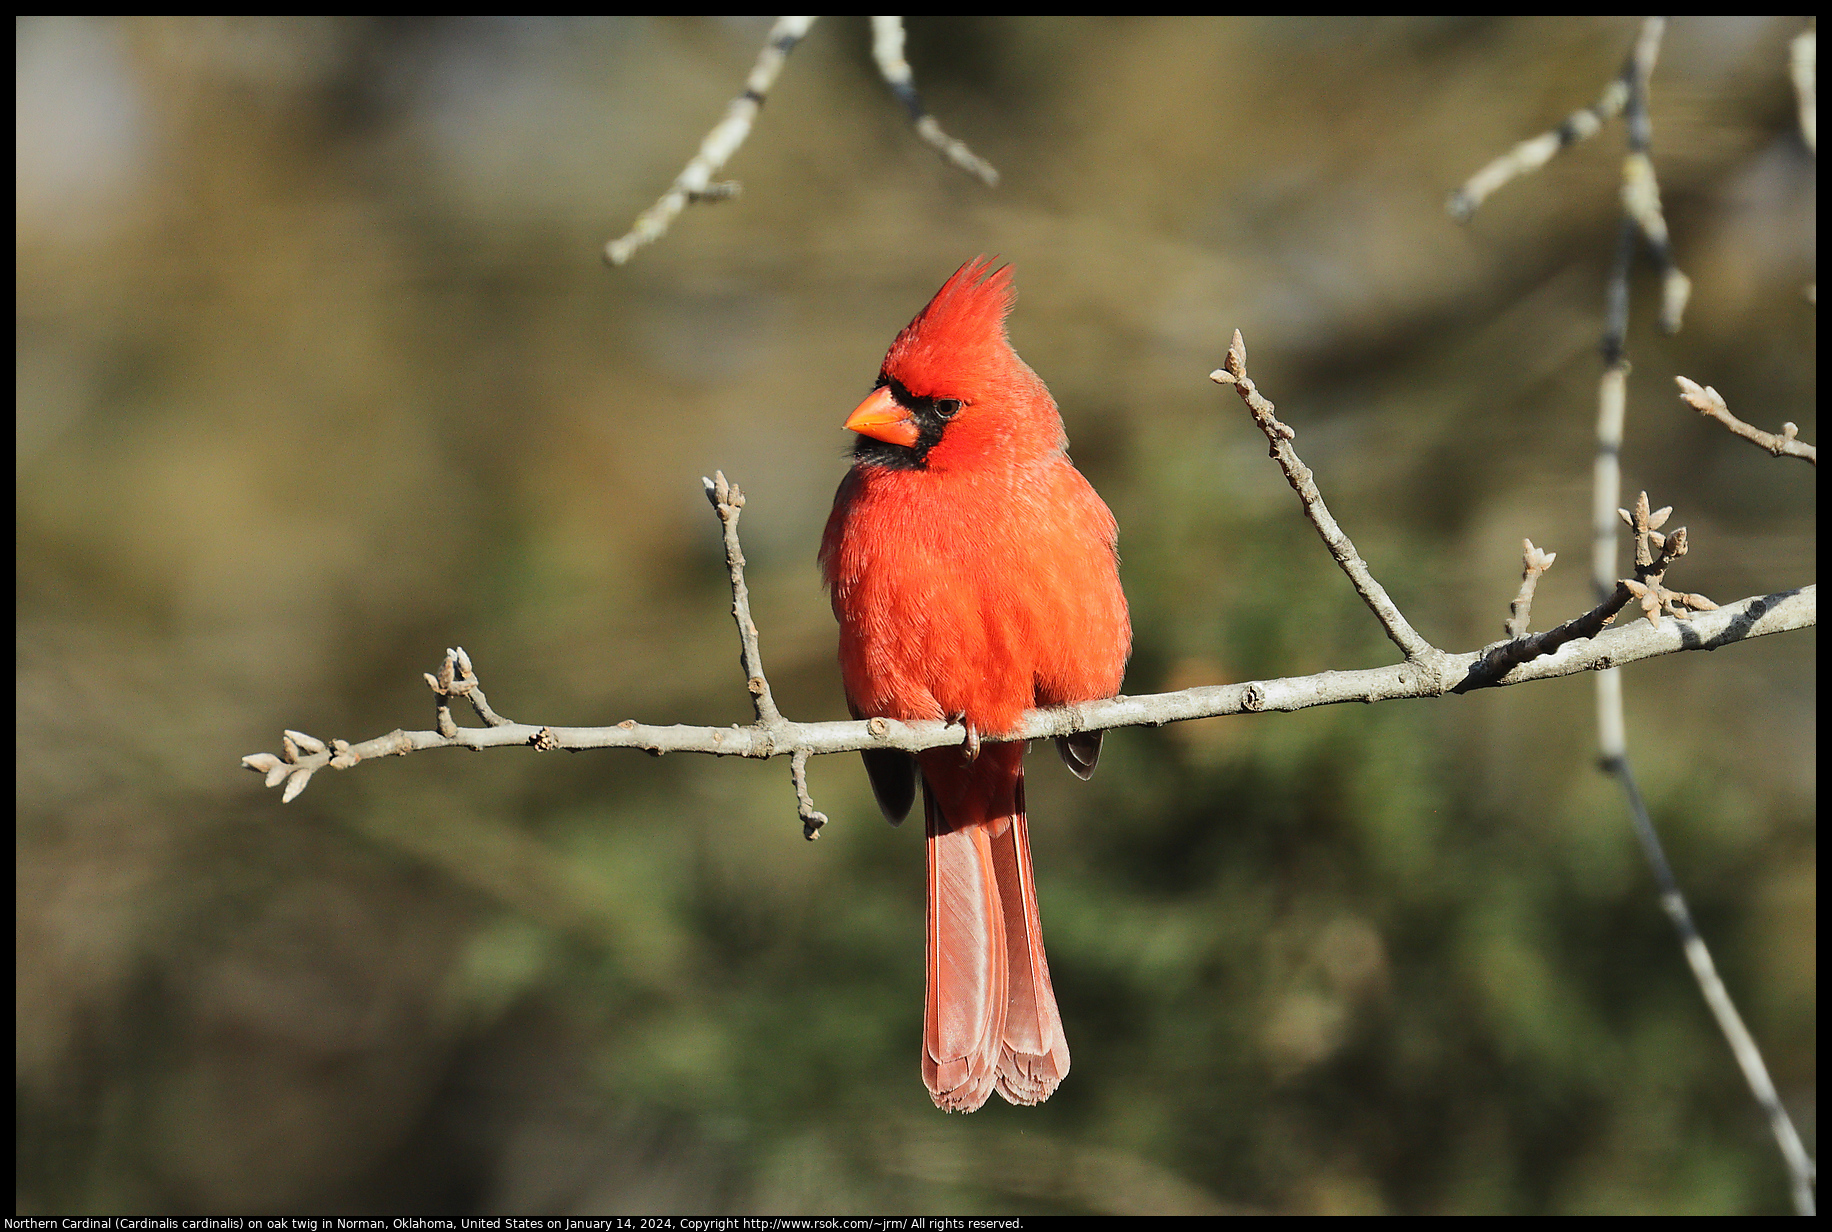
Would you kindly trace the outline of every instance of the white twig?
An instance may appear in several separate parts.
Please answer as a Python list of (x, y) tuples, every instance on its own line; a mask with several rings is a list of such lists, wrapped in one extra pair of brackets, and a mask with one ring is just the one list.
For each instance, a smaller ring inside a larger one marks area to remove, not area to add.
[(1678, 332), (1690, 293), (1691, 281), (1679, 270), (1671, 252), (1670, 239), (1662, 208), (1658, 182), (1651, 157), (1652, 129), (1648, 98), (1649, 80), (1656, 64), (1667, 21), (1664, 17), (1645, 18), (1627, 66), (1629, 90), (1625, 118), (1628, 135), (1628, 151), (1624, 159), (1621, 195), (1625, 214), (1634, 220), (1652, 254), (1662, 281), (1662, 308), (1658, 320), (1661, 329), (1668, 333)]
[(791, 777), (798, 804), (798, 814), (803, 822), (805, 839), (816, 839), (821, 829), (828, 821), (826, 815), (815, 809), (807, 786), (806, 769), (810, 753), (805, 749), (798, 749), (791, 756)]
[(1675, 379), (1680, 388), (1680, 399), (1708, 417), (1716, 420), (1733, 433), (1753, 443), (1776, 457), (1787, 456), (1801, 458), (1816, 466), (1816, 446), (1798, 440), (1798, 427), (1792, 422), (1784, 422), (1780, 435), (1764, 432), (1742, 421), (1729, 411), (1725, 399), (1711, 386), (1701, 386), (1682, 375)]
[(762, 665), (758, 631), (750, 612), (747, 587), (743, 573), (745, 562), (736, 528), (746, 498), (736, 484), (729, 483), (721, 471), (715, 471), (714, 478), (702, 478), (705, 492), (721, 522), (728, 569), (728, 576), (733, 595), (732, 614), (740, 636), (740, 661), (753, 702), (758, 724), (767, 728), (782, 722), (783, 718), (775, 703)]
[(1609, 121), (1621, 112), (1629, 98), (1629, 83), (1633, 67), (1633, 55), (1604, 89), (1597, 102), (1568, 116), (1555, 128), (1518, 144), (1486, 165), (1449, 196), (1447, 207), (1452, 216), (1466, 222), (1486, 198), (1513, 179), (1536, 171), (1561, 151), (1594, 136)]
[(1529, 538), (1523, 541), (1523, 574), (1521, 586), (1516, 597), (1510, 605), (1510, 616), (1504, 627), (1505, 635), (1512, 640), (1525, 637), (1530, 627), (1531, 606), (1539, 577), (1556, 561), (1556, 553), (1546, 552), (1535, 547)]
[(1679, 330), (1692, 285), (1673, 260), (1656, 177), (1649, 153), (1650, 128), (1647, 117), (1646, 86), (1657, 59), (1667, 20), (1663, 17), (1644, 18), (1635, 42), (1617, 75), (1609, 82), (1596, 103), (1567, 117), (1557, 128), (1521, 143), (1484, 167), (1450, 195), (1446, 207), (1458, 221), (1467, 221), (1487, 197), (1513, 179), (1538, 169), (1559, 152), (1598, 133), (1607, 121), (1625, 112), (1629, 149), (1624, 161), (1621, 194), (1624, 210), (1642, 232), (1662, 278), (1661, 328), (1670, 333)]
[(713, 178), (745, 141), (753, 122), (788, 55), (817, 19), (812, 16), (781, 16), (774, 24), (740, 95), (733, 99), (719, 123), (705, 137), (697, 153), (658, 201), (638, 217), (629, 233), (608, 243), (603, 253), (608, 264), (618, 266), (627, 262), (637, 249), (662, 237), (676, 217), (692, 202), (724, 200), (738, 194), (736, 182), (713, 183)]
[[(746, 82), (745, 88), (727, 107), (725, 114), (703, 140), (699, 149), (662, 197), (639, 216), (628, 233), (606, 244), (603, 257), (612, 266), (624, 265), (639, 248), (662, 237), (688, 204), (727, 200), (739, 194), (737, 181), (715, 182), (713, 178), (744, 143), (749, 131), (787, 57), (816, 21), (815, 16), (784, 16), (777, 19)], [(900, 16), (872, 16), (873, 56), (888, 86), (904, 106), (917, 134), (947, 161), (990, 186), (997, 186), (999, 173), (962, 142), (947, 135), (924, 106), (914, 84), (913, 72), (904, 57), (905, 30)]]
[[(1615, 533), (1612, 513), (1622, 516), (1636, 532), (1637, 584), (1622, 584), (1640, 604), (1650, 626), (1664, 624), (1665, 614), (1681, 610), (1659, 580), (1645, 572), (1657, 546), (1662, 560), (1684, 553), (1684, 534), (1673, 532), (1678, 544), (1654, 542), (1666, 512), (1651, 513), (1644, 492), (1632, 514), (1617, 507), (1629, 367), (1626, 352), (1629, 312), (1629, 271), (1636, 232), (1646, 240), (1663, 276), (1661, 328), (1677, 331), (1691, 284), (1673, 261), (1652, 166), (1648, 84), (1666, 19), (1647, 17), (1629, 61), (1627, 115), (1629, 143), (1623, 174), (1624, 219), (1607, 289), (1593, 497), (1593, 580), (1600, 593), (1612, 587), (1615, 574)], [(1809, 1173), (1799, 1166), (1804, 1155), (1785, 1108), (1779, 1103), (1757, 1049), (1717, 977), (1705, 943), (1696, 928), (1643, 801), (1629, 761), (1620, 672), (1613, 670), (1599, 673), (1597, 680), (1598, 744), (1602, 769), (1617, 779), (1623, 789), (1635, 831), (1708, 1008), (1728, 1042), (1758, 1104), (1768, 1116), (1790, 1176), (1796, 1209), (1806, 1215), (1815, 1209)]]
[(1816, 18), (1808, 18), (1808, 28), (1790, 42), (1790, 75), (1796, 91), (1800, 130), (1809, 152), (1816, 153)]
[(1413, 629), (1376, 579), (1326, 507), (1311, 471), (1297, 456), (1290, 442), (1296, 437), (1293, 429), (1276, 418), (1273, 404), (1262, 396), (1248, 375), (1246, 346), (1238, 328), (1233, 335), (1224, 368), (1210, 373), (1210, 380), (1235, 387), (1271, 444), (1271, 456), (1277, 460), (1301, 502), (1306, 515), (1343, 571), (1393, 642), (1405, 653), (1409, 661), (1417, 661), (1441, 654), (1430, 643)]
[(939, 152), (946, 161), (979, 179), (991, 188), (999, 183), (999, 173), (964, 143), (947, 135), (924, 106), (915, 88), (912, 71), (904, 56), (905, 32), (902, 16), (872, 16), (873, 56), (886, 83), (905, 108), (918, 135)]
[[(657, 754), (689, 752), (760, 758), (804, 752), (812, 756), (875, 749), (921, 750), (962, 744), (967, 732), (959, 723), (866, 720), (716, 727), (640, 724), (632, 720), (605, 727), (540, 726), (518, 723), (458, 728), (452, 736), (436, 731), (395, 731), (363, 743), (321, 742), (288, 732), (292, 745), (284, 759), (263, 753), (243, 758), (243, 765), (269, 775), (270, 786), (326, 766), (343, 769), (374, 758), (440, 748), (482, 749), (518, 746), (552, 749), (634, 748)], [(1192, 719), (1235, 714), (1296, 711), (1324, 705), (1441, 696), (1457, 690), (1483, 659), (1481, 652), (1446, 653), (1433, 665), (1408, 662), (1377, 668), (1188, 689), (1172, 693), (1124, 697), (1026, 713), (1017, 729), (987, 739), (1028, 740), (1131, 726), (1156, 726)], [(1504, 686), (1583, 673), (1685, 651), (1713, 650), (1759, 637), (1816, 625), (1816, 585), (1743, 600), (1681, 622), (1666, 617), (1652, 625), (1639, 620), (1563, 646), (1557, 652), (1521, 664), (1483, 687)]]
[[(1623, 212), (1616, 251), (1607, 283), (1593, 481), (1593, 581), (1599, 602), (1595, 610), (1544, 634), (1525, 637), (1525, 613), (1518, 610), (1507, 631), (1514, 640), (1494, 646), (1472, 673), (1472, 681), (1510, 677), (1538, 661), (1532, 657), (1570, 637), (1588, 637), (1634, 600), (1648, 620), (1632, 628), (1664, 628), (1675, 620), (1713, 625), (1722, 616), (1705, 597), (1668, 591), (1663, 582), (1665, 568), (1687, 550), (1684, 528), (1663, 537), (1658, 531), (1669, 511), (1651, 512), (1644, 492), (1632, 512), (1619, 509), (1621, 451), (1626, 410), (1629, 273), (1637, 235), (1646, 242), (1662, 279), (1661, 329), (1678, 330), (1692, 285), (1674, 260), (1652, 159), (1648, 85), (1666, 27), (1665, 17), (1643, 20), (1633, 49), (1597, 104), (1568, 118), (1559, 129), (1519, 145), (1481, 170), (1449, 198), (1450, 213), (1466, 220), (1486, 196), (1513, 178), (1541, 166), (1560, 150), (1595, 133), (1609, 117), (1623, 113), (1628, 136), (1620, 189)], [(1770, 1121), (1790, 1172), (1797, 1210), (1813, 1212), (1812, 1165), (1773, 1089), (1754, 1044), (1725, 993), (1690, 916), (1636, 786), (1628, 758), (1620, 674), (1612, 667), (1597, 674), (1597, 724), (1602, 767), (1622, 784), (1639, 839), (1705, 999)], [(1690, 397), (1689, 381), (1680, 380), (1689, 402), (1770, 451), (1812, 457), (1810, 446), (1776, 448), (1794, 440), (1792, 430), (1779, 439), (1737, 422), (1711, 390), (1712, 406)], [(1792, 55), (1804, 137), (1813, 143), (1812, 84), (1814, 46), (1811, 31), (1795, 40)], [(1615, 519), (1618, 513), (1637, 531), (1636, 579), (1617, 580)], [(1591, 645), (1629, 631), (1616, 630), (1593, 639)], [(1523, 581), (1522, 598), (1531, 598), (1532, 578)]]

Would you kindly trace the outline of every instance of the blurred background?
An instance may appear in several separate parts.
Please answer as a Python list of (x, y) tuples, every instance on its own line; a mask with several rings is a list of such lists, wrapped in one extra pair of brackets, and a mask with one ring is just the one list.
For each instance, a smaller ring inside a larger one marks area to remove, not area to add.
[[(1446, 699), (1117, 731), (1089, 785), (1039, 756), (1029, 787), (1043, 920), (1075, 1069), (1047, 1105), (944, 1116), (918, 1078), (923, 926), (921, 829), (883, 824), (855, 757), (817, 758), (811, 788), (833, 824), (805, 844), (784, 765), (686, 756), (430, 753), (322, 775), (290, 806), (236, 763), (291, 729), (354, 740), (433, 724), (423, 673), (462, 643), (501, 713), (533, 723), (748, 722), (717, 532), (699, 478), (720, 467), (750, 495), (743, 527), (765, 663), (792, 718), (843, 718), (831, 617), (813, 558), (849, 441), (841, 429), (895, 333), (965, 258), (997, 253), (1017, 267), (1013, 342), (1060, 400), (1077, 462), (1116, 511), (1136, 635), (1127, 693), (1383, 664), (1395, 654), (1318, 542), (1236, 397), (1207, 381), (1235, 327), (1334, 511), (1419, 630), (1464, 651), (1499, 638), (1527, 537), (1560, 555), (1533, 608), (1542, 629), (1589, 606), (1587, 527), (1603, 284), (1615, 241), (1622, 133), (1616, 125), (1453, 224), (1444, 197), (1486, 161), (1594, 100), (1634, 39), (1634, 20), (911, 20), (909, 60), (938, 120), (1004, 173), (990, 191), (920, 144), (872, 66), (864, 18), (824, 19), (791, 58), (729, 176), (742, 198), (692, 210), (621, 270), (598, 252), (661, 194), (744, 81), (769, 19), (21, 20), (16, 24), (17, 1211), (39, 1213), (1785, 1212), (1778, 1152), (1688, 974), (1612, 784), (1596, 772), (1588, 677)], [(1785, 68), (1799, 19), (1680, 19), (1653, 78), (1654, 151), (1678, 260), (1696, 286), (1683, 332), (1658, 336), (1654, 277), (1637, 261), (1624, 489), (1673, 506), (1694, 547), (1670, 581), (1725, 602), (1814, 579), (1814, 474), (1742, 443), (1677, 402), (1675, 373), (1717, 386), (1744, 419), (1816, 440), (1815, 179)], [(1803, 632), (1627, 669), (1631, 754), (1682, 884), (1811, 1150), (1816, 1148), (1815, 637)]]

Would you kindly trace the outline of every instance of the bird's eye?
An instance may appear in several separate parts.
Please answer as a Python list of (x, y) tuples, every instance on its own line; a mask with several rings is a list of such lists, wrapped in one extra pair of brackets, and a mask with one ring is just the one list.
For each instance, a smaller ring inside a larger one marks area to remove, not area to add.
[(950, 420), (957, 414), (961, 406), (960, 400), (954, 399), (937, 399), (934, 403), (935, 412), (942, 420)]

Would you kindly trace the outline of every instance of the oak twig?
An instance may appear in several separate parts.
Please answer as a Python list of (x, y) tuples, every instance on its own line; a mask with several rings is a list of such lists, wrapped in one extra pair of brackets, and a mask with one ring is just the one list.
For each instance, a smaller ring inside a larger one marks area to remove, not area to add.
[(1597, 102), (1568, 116), (1555, 128), (1518, 144), (1486, 165), (1449, 196), (1446, 209), (1459, 221), (1468, 221), (1486, 198), (1515, 178), (1536, 171), (1560, 152), (1593, 136), (1622, 110), (1628, 99), (1631, 64), (1626, 63), (1620, 73), (1607, 84)]
[(1682, 375), (1675, 379), (1681, 390), (1680, 398), (1706, 416), (1716, 420), (1733, 433), (1753, 443), (1776, 457), (1787, 456), (1801, 458), (1816, 466), (1816, 447), (1798, 440), (1798, 428), (1793, 422), (1784, 422), (1779, 435), (1759, 430), (1741, 420), (1729, 411), (1725, 399), (1712, 387), (1699, 385)]
[[(737, 526), (744, 494), (719, 473), (705, 484), (722, 526), (743, 668), (757, 720), (746, 726), (647, 725), (631, 720), (600, 728), (513, 723), (490, 708), (470, 659), (461, 647), (449, 650), (437, 673), (425, 674), (436, 699), (437, 730), (392, 732), (361, 743), (329, 742), (289, 729), (283, 736), (281, 756), (261, 752), (242, 758), (242, 765), (265, 775), (268, 786), (286, 785), (283, 800), (294, 800), (319, 768), (347, 769), (372, 759), (438, 748), (532, 747), (537, 750), (616, 748), (767, 758), (788, 753), (804, 833), (813, 838), (827, 819), (815, 809), (807, 790), (806, 763), (810, 756), (878, 749), (922, 750), (965, 743), (971, 735), (959, 722), (871, 720), (803, 723), (786, 719), (777, 707), (767, 681), (750, 612)], [(1187, 689), (1179, 692), (1094, 701), (1026, 713), (1017, 729), (985, 738), (1016, 741), (1233, 714), (1300, 710), (1322, 705), (1426, 697), (1592, 671), (1680, 651), (1705, 650), (1816, 624), (1816, 586), (1743, 600), (1681, 624), (1669, 617), (1625, 629), (1582, 631), (1490, 678), (1471, 679), (1484, 653), (1450, 654), (1426, 647), (1427, 653), (1388, 667)], [(1289, 472), (1316, 519), (1328, 519), (1307, 472), (1292, 454)], [(1272, 435), (1285, 443), (1270, 406), (1248, 383), (1245, 397)], [(464, 697), (486, 726), (465, 728), (452, 721), (449, 708), (452, 697)], [(1330, 520), (1319, 531), (1347, 543)], [(1379, 601), (1391, 603), (1372, 583)], [(1583, 647), (1564, 643), (1589, 638)], [(1239, 366), (1244, 381), (1244, 346)]]
[(1483, 167), (1447, 198), (1447, 210), (1457, 221), (1468, 221), (1486, 198), (1514, 179), (1538, 170), (1562, 151), (1597, 134), (1607, 122), (1621, 114), (1630, 102), (1634, 79), (1651, 71), (1664, 23), (1663, 17), (1646, 19), (1636, 43), (1594, 104), (1570, 114), (1555, 128), (1518, 144)]
[(797, 749), (791, 756), (791, 778), (798, 804), (798, 814), (803, 822), (804, 838), (811, 839), (818, 837), (819, 830), (829, 821), (826, 815), (815, 809), (807, 786), (806, 769), (810, 753), (805, 749)]
[[(1662, 280), (1661, 328), (1670, 333), (1679, 329), (1692, 284), (1674, 260), (1652, 159), (1648, 85), (1668, 19), (1644, 18), (1632, 50), (1597, 104), (1568, 118), (1559, 129), (1519, 145), (1481, 170), (1449, 198), (1450, 213), (1466, 221), (1485, 197), (1513, 178), (1541, 166), (1560, 150), (1597, 132), (1608, 119), (1623, 113), (1627, 136), (1621, 188), (1622, 218), (1606, 289), (1593, 482), (1592, 577), (1598, 601), (1594, 610), (1544, 633), (1528, 637), (1520, 599), (1507, 630), (1510, 640), (1488, 649), (1457, 691), (1498, 682), (1573, 640), (1618, 636), (1625, 630), (1601, 632), (1622, 608), (1635, 601), (1653, 628), (1688, 619), (1711, 622), (1722, 615), (1706, 597), (1667, 590), (1665, 569), (1687, 550), (1684, 528), (1663, 536), (1658, 530), (1671, 510), (1651, 511), (1644, 492), (1632, 512), (1619, 508), (1620, 462), (1627, 405), (1629, 276), (1637, 234), (1645, 241)], [(1717, 977), (1664, 857), (1634, 781), (1628, 759), (1620, 674), (1612, 668), (1597, 672), (1596, 704), (1601, 765), (1622, 783), (1644, 852), (1662, 887), (1662, 904), (1675, 924), (1705, 1000), (1731, 1046), (1757, 1100), (1768, 1113), (1791, 1176), (1796, 1209), (1812, 1213), (1811, 1166), (1762, 1066), (1761, 1058)], [(1681, 378), (1682, 396), (1738, 433), (1775, 452), (1814, 458), (1811, 446), (1795, 445), (1791, 424), (1780, 439), (1737, 422), (1718, 398)], [(1804, 138), (1813, 144), (1812, 85), (1814, 45), (1810, 29), (1790, 49)], [(1636, 578), (1617, 580), (1614, 518), (1620, 515), (1636, 532)], [(1523, 578), (1522, 597), (1530, 600), (1533, 581)]]
[(1628, 134), (1621, 193), (1626, 217), (1631, 218), (1646, 241), (1662, 279), (1663, 305), (1659, 323), (1668, 333), (1678, 330), (1690, 292), (1691, 282), (1678, 268), (1672, 255), (1656, 177), (1650, 155), (1651, 133), (1647, 107), (1647, 83), (1656, 62), (1668, 19), (1662, 17), (1644, 18), (1635, 42), (1615, 77), (1606, 85), (1596, 104), (1571, 114), (1554, 129), (1519, 144), (1486, 165), (1449, 196), (1446, 208), (1457, 221), (1468, 221), (1487, 196), (1517, 177), (1537, 170), (1558, 153), (1598, 133), (1607, 121), (1623, 114)]
[[(441, 748), (481, 749), (526, 746), (541, 750), (631, 748), (658, 754), (689, 752), (760, 759), (803, 751), (811, 756), (874, 749), (899, 749), (909, 752), (963, 744), (967, 730), (958, 723), (878, 719), (717, 727), (639, 724), (634, 719), (601, 728), (519, 724), (457, 728), (455, 733), (397, 730), (364, 742), (332, 741), (330, 745), (293, 730), (286, 733), (284, 758), (261, 752), (241, 759), (243, 765), (269, 776), (269, 786), (329, 766), (343, 770), (375, 758)], [(1171, 723), (1233, 714), (1298, 711), (1322, 705), (1442, 696), (1456, 691), (1482, 654), (1446, 652), (1437, 664), (1406, 662), (1375, 668), (1195, 688), (1169, 693), (1115, 698), (1025, 713), (1018, 727), (995, 738), (1004, 741), (1043, 739), (1080, 732)], [(1603, 669), (1679, 652), (1713, 650), (1754, 638), (1816, 626), (1816, 585), (1746, 598), (1683, 623), (1670, 619), (1604, 630), (1581, 645), (1568, 645), (1523, 664), (1488, 685), (1507, 686)]]
[(1452, 691), (1461, 693), (1497, 683), (1516, 667), (1553, 653), (1570, 641), (1597, 637), (1610, 624), (1632, 596), (1625, 582), (1590, 611), (1543, 632), (1498, 643), (1487, 649), (1471, 667), (1467, 677)]
[[(728, 200), (740, 194), (739, 182), (713, 179), (743, 144), (789, 54), (818, 19), (813, 16), (782, 16), (777, 19), (746, 81), (744, 90), (728, 104), (725, 114), (703, 140), (697, 152), (661, 198), (637, 218), (630, 231), (605, 245), (604, 258), (612, 266), (622, 266), (642, 247), (661, 238), (688, 204)], [(918, 136), (937, 150), (946, 161), (994, 188), (1000, 180), (997, 171), (962, 142), (947, 135), (924, 106), (915, 88), (912, 70), (903, 55), (905, 32), (901, 16), (872, 16), (873, 56), (888, 86), (903, 105)]]
[(924, 106), (914, 84), (912, 71), (904, 56), (905, 32), (902, 16), (871, 16), (873, 57), (887, 85), (904, 107), (918, 135), (940, 153), (944, 160), (993, 188), (998, 185), (999, 175), (995, 168), (977, 155), (962, 141), (948, 136)]
[(1803, 140), (1809, 152), (1816, 154), (1816, 18), (1808, 17), (1808, 28), (1790, 42), (1790, 76), (1796, 91), (1799, 124)]
[(1758, 1047), (1724, 985), (1681, 892), (1625, 758), (1605, 762), (1604, 771), (1622, 778), (1634, 827), (1652, 868), (1662, 907), (1680, 936), (1683, 953), (1705, 1000), (1776, 1139), (1789, 1172), (1795, 1207), (1800, 1214), (1814, 1214), (1815, 1204), (1812, 1187), (1816, 1177), (1816, 1164), (1806, 1151), (1776, 1091)]
[(703, 140), (698, 151), (659, 200), (639, 216), (627, 234), (606, 244), (603, 258), (614, 267), (626, 263), (637, 249), (662, 237), (689, 203), (727, 200), (740, 192), (737, 182), (714, 183), (712, 179), (743, 144), (769, 90), (790, 53), (816, 20), (815, 16), (780, 16), (773, 26), (746, 81), (745, 89), (727, 105), (726, 113)]
[(1662, 309), (1657, 322), (1666, 333), (1678, 332), (1691, 289), (1690, 279), (1679, 270), (1672, 253), (1651, 154), (1652, 128), (1648, 105), (1648, 86), (1668, 19), (1661, 17), (1646, 17), (1629, 60), (1629, 95), (1625, 107), (1628, 151), (1624, 159), (1621, 195), (1625, 214), (1634, 221), (1649, 248), (1662, 282)]
[(1224, 368), (1210, 373), (1210, 380), (1235, 387), (1271, 444), (1271, 456), (1278, 461), (1294, 491), (1298, 494), (1306, 515), (1343, 571), (1393, 642), (1405, 653), (1410, 662), (1441, 654), (1425, 638), (1414, 630), (1382, 587), (1327, 509), (1310, 469), (1301, 462), (1290, 443), (1295, 437), (1294, 430), (1276, 418), (1273, 404), (1263, 397), (1247, 373), (1247, 355), (1243, 336), (1237, 328), (1233, 335)]
[(1535, 547), (1529, 538), (1523, 541), (1523, 574), (1521, 586), (1516, 597), (1510, 605), (1510, 616), (1503, 629), (1509, 639), (1523, 638), (1530, 627), (1531, 606), (1539, 577), (1556, 561), (1556, 553), (1545, 552)]
[(1539, 634), (1527, 636), (1522, 597), (1529, 603), (1538, 577), (1557, 555), (1536, 550), (1530, 540), (1525, 541), (1525, 576), (1508, 625), (1509, 639), (1488, 648), (1453, 692), (1464, 692), (1496, 682), (1516, 666), (1554, 652), (1570, 641), (1597, 636), (1631, 600), (1638, 600), (1649, 621), (1657, 625), (1661, 615), (1689, 621), (1695, 611), (1716, 611), (1717, 605), (1703, 595), (1670, 591), (1664, 584), (1666, 569), (1689, 549), (1685, 527), (1664, 536), (1657, 532), (1673, 511), (1669, 507), (1651, 512), (1645, 491), (1639, 497), (1633, 512), (1622, 508), (1616, 512), (1636, 533), (1636, 577), (1618, 580), (1608, 595), (1592, 610)]
[(775, 703), (762, 665), (758, 631), (750, 613), (748, 588), (743, 573), (745, 562), (736, 527), (746, 499), (738, 486), (728, 482), (721, 471), (715, 471), (714, 478), (702, 479), (705, 492), (720, 520), (733, 599), (732, 614), (740, 635), (740, 661), (753, 702), (758, 725), (766, 728), (782, 722), (783, 718)]

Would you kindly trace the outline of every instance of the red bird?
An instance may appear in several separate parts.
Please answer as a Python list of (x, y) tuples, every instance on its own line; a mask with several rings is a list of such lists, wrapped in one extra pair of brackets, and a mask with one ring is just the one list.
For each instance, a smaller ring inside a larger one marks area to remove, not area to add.
[[(1108, 508), (1070, 461), (1061, 417), (1043, 382), (1011, 349), (1003, 324), (1014, 299), (1010, 271), (980, 258), (961, 267), (892, 343), (874, 389), (844, 424), (861, 435), (823, 536), (820, 560), (840, 629), (839, 655), (845, 691), (854, 717), (963, 721), (969, 732), (965, 747), (863, 753), (877, 801), (893, 824), (909, 813), (919, 776), (924, 789), (928, 881), (923, 1078), (942, 1109), (973, 1112), (996, 1090), (1011, 1103), (1031, 1105), (1050, 1097), (1071, 1063), (1042, 942), (1026, 820), (1021, 743), (979, 743), (979, 736), (1009, 733), (1025, 710), (1115, 696), (1130, 649), (1130, 618), (1117, 573), (1116, 524)], [(1080, 778), (1092, 775), (1103, 733), (1059, 738), (1060, 756)]]

